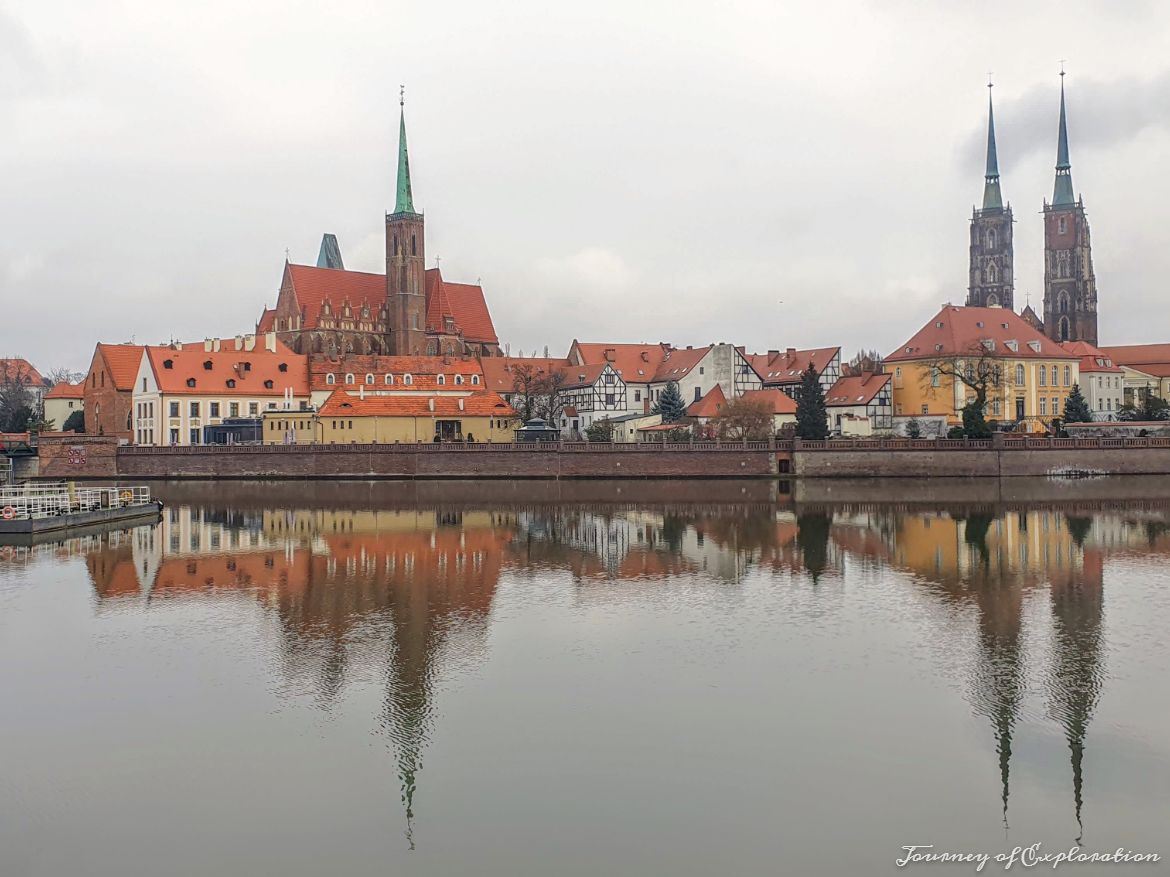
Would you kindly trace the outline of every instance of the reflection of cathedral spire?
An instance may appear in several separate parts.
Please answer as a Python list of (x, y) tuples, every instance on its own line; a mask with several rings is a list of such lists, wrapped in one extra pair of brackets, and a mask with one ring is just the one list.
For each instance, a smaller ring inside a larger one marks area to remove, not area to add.
[(1100, 561), (1092, 552), (1086, 552), (1085, 575), (1074, 575), (1065, 582), (1053, 582), (1051, 593), (1054, 632), (1053, 647), (1053, 667), (1049, 677), (1051, 715), (1063, 728), (1070, 752), (1076, 819), (1082, 831), (1083, 775), (1083, 760), (1086, 735), (1099, 696), (1103, 672), (1101, 664), (1103, 599)]

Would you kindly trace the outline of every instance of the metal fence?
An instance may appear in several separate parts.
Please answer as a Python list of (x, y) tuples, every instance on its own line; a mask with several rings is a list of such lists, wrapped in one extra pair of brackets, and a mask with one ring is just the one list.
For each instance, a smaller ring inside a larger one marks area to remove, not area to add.
[(19, 487), (0, 488), (0, 520), (21, 520), (45, 518), (68, 514), (146, 505), (151, 502), (150, 489), (144, 486), (128, 487), (73, 487), (69, 486), (29, 484)]

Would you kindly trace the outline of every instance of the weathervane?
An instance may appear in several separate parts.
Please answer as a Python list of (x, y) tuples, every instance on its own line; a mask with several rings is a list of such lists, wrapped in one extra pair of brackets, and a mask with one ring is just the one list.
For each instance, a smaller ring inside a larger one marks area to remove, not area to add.
[(404, 85), (400, 85), (400, 107), (404, 106), (404, 97), (405, 87)]

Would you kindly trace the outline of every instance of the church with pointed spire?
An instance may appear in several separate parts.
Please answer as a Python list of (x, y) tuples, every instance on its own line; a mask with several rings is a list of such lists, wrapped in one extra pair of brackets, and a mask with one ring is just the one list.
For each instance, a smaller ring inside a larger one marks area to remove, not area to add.
[(1085, 341), (1093, 345), (1098, 344), (1097, 292), (1091, 252), (1090, 231), (1082, 200), (1074, 196), (1071, 174), (1063, 76), (1062, 71), (1057, 154), (1053, 200), (1044, 204), (1044, 333), (1054, 341)]
[(991, 102), (989, 82), (988, 131), (985, 176), (982, 206), (973, 210), (970, 227), (970, 255), (969, 286), (966, 305), (976, 307), (999, 306), (1014, 309), (1013, 217), (1010, 203), (1005, 205), (1001, 191), (996, 146), (993, 107)]
[(324, 235), (316, 265), (297, 264), (286, 260), (275, 307), (263, 310), (256, 332), (275, 332), (280, 340), (298, 353), (334, 356), (359, 355), (438, 356), (499, 356), (501, 350), (481, 285), (445, 281), (438, 267), (425, 268), (425, 217), (414, 205), (405, 122), (404, 101), (401, 97), (394, 210), (385, 216), (385, 274), (345, 270), (338, 241), (333, 234)]

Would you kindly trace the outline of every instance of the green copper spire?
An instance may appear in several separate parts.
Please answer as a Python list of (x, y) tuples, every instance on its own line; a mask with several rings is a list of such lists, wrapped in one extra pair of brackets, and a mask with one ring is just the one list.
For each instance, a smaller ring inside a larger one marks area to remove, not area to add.
[(1071, 167), (1069, 157), (1064, 88), (1064, 78), (1065, 74), (1062, 68), (1061, 75), (1061, 90), (1056, 174), (1053, 201), (1053, 206), (1071, 206), (1075, 203), (1075, 199), (1071, 179)]
[(404, 87), (400, 88), (400, 126), (396, 197), (394, 214), (415, 213), (412, 198), (409, 164), (404, 112)]
[(985, 178), (985, 186), (982, 206), (984, 210), (1003, 208), (1002, 196), (1000, 187), (995, 136), (994, 119), (991, 93), (992, 83), (989, 82), (989, 110), (988, 133)]

